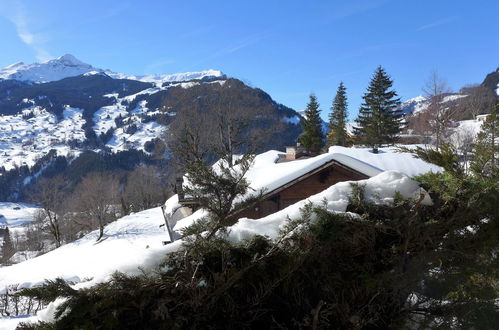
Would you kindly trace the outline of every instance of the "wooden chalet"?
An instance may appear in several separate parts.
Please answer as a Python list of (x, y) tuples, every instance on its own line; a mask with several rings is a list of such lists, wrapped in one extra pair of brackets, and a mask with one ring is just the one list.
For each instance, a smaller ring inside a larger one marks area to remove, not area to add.
[[(308, 167), (298, 175), (294, 175), (289, 176), (289, 180), (265, 193), (261, 202), (251, 208), (241, 211), (241, 217), (245, 217), (256, 219), (272, 214), (289, 206), (299, 201), (318, 193), (339, 182), (363, 180), (379, 173), (380, 170), (356, 159), (340, 154), (319, 155), (324, 161)], [(177, 191), (179, 198), (179, 203), (184, 209), (189, 208), (191, 212), (197, 210), (198, 206), (196, 201), (185, 197), (179, 187), (181, 187), (181, 181), (177, 183)], [(295, 160), (298, 153), (292, 147), (287, 149), (287, 153), (281, 156), (277, 162), (300, 162), (303, 160)], [(306, 156), (302, 157), (312, 161), (311, 157)]]

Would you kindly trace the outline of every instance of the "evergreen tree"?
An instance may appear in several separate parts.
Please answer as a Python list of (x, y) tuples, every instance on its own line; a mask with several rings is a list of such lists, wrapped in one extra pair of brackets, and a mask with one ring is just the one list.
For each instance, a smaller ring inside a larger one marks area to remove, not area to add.
[(302, 123), (302, 127), (303, 131), (299, 138), (299, 141), (303, 147), (304, 147), (310, 152), (315, 153), (319, 152), (323, 145), (322, 121), (320, 115), (319, 104), (315, 95), (311, 93), (310, 100), (305, 111), (305, 117), (306, 117)]
[(328, 135), (327, 142), (328, 146), (336, 145), (343, 146), (347, 146), (348, 142), (348, 134), (346, 129), (347, 113), (347, 104), (346, 89), (342, 81), (338, 87), (338, 89), (331, 108), (331, 112), (329, 116), (329, 127), (330, 131)]
[(377, 153), (378, 147), (384, 144), (392, 144), (396, 141), (397, 135), (401, 133), (402, 125), (401, 120), (402, 112), (398, 109), (400, 102), (396, 92), (391, 89), (393, 82), (380, 65), (375, 72), (367, 90), (363, 97), (364, 101), (359, 111), (359, 116), (356, 121), (359, 126), (354, 128), (355, 134), (361, 142), (373, 148), (373, 152)]
[(14, 246), (11, 238), (9, 229), (10, 228), (6, 227), (4, 232), (3, 243), (1, 249), (1, 257), (2, 263), (6, 263), (13, 256), (15, 252)]
[(474, 156), (473, 161), (471, 164), (471, 170), (476, 174), (480, 176), (495, 177), (499, 177), (499, 144), (498, 140), (499, 136), (499, 119), (498, 115), (499, 107), (499, 101), (497, 101), (496, 107), (482, 125), (481, 132), (477, 135), (477, 139), (474, 148)]

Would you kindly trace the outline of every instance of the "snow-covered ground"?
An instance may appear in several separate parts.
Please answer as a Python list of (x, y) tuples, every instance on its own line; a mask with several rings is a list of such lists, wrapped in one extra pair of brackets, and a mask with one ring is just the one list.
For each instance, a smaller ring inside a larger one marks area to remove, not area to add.
[[(93, 232), (81, 239), (38, 257), (9, 267), (0, 268), (0, 288), (16, 284), (21, 288), (39, 285), (46, 279), (61, 277), (67, 280), (79, 283), (76, 287), (85, 287), (108, 279), (111, 274), (117, 270), (128, 273), (138, 273), (142, 270), (155, 269), (165, 255), (182, 248), (182, 239), (167, 245), (161, 243), (169, 238), (164, 228), (159, 227), (164, 221), (160, 208), (154, 208), (119, 219), (105, 227), (105, 240), (96, 243), (97, 232)], [(276, 238), (279, 231), (288, 220), (288, 218), (295, 219), (300, 216), (300, 209), (308, 202), (321, 206), (326, 199), (328, 210), (335, 212), (345, 212), (348, 202), (348, 197), (352, 189), (349, 182), (341, 182), (320, 193), (286, 208), (274, 214), (258, 220), (243, 218), (229, 228), (229, 240), (239, 242), (255, 234)], [(356, 182), (365, 186), (367, 198), (378, 203), (391, 203), (395, 192), (399, 192), (406, 198), (418, 197), (422, 192), (417, 183), (404, 174), (394, 171), (386, 171), (369, 179)], [(18, 322), (28, 320), (24, 318), (0, 318), (0, 326), (11, 330)], [(47, 310), (38, 312), (37, 319), (50, 320), (51, 314)], [(427, 195), (424, 202), (431, 203)], [(48, 307), (49, 311), (53, 309), (53, 305)], [(33, 316), (29, 320), (36, 320)]]
[(0, 225), (9, 227), (9, 229), (20, 227), (35, 220), (34, 217), (35, 212), (39, 210), (39, 206), (28, 204), (22, 203), (0, 202), (0, 215), (3, 216), (3, 220)]
[(59, 277), (78, 283), (86, 281), (99, 282), (104, 280), (115, 271), (134, 272), (139, 272), (138, 266), (147, 266), (149, 258), (155, 260), (166, 252), (171, 247), (162, 245), (163, 241), (169, 241), (168, 233), (161, 226), (164, 222), (160, 207), (147, 210), (124, 217), (108, 225), (105, 229), (105, 235), (103, 240), (96, 242), (98, 235), (97, 231), (92, 232), (80, 239), (38, 257), (7, 267), (0, 268), (0, 291), (7, 285), (17, 284), (21, 287), (29, 287), (41, 284), (44, 280)]
[[(157, 115), (158, 111), (149, 108), (146, 101), (139, 102), (136, 108), (128, 113), (127, 105), (141, 95), (151, 95), (172, 87), (190, 88), (200, 84), (200, 81), (192, 81), (206, 78), (217, 79), (226, 79), (225, 75), (217, 70), (211, 70), (163, 75), (137, 76), (116, 73), (96, 68), (77, 59), (73, 55), (66, 54), (56, 59), (41, 63), (27, 64), (19, 63), (0, 69), (0, 79), (15, 79), (24, 81), (41, 82), (53, 81), (82, 74), (88, 75), (103, 74), (115, 78), (136, 80), (155, 83), (155, 87), (145, 89), (135, 94), (127, 95), (121, 98), (115, 93), (103, 95), (113, 100), (114, 104), (102, 107), (94, 115), (94, 130), (98, 136), (106, 132), (110, 129), (115, 129), (112, 136), (106, 145), (114, 152), (131, 149), (144, 150), (144, 144), (163, 135), (167, 128), (153, 121), (143, 122), (144, 115), (152, 116)], [(35, 105), (35, 100), (26, 98), (21, 103), (23, 109), (20, 113), (13, 115), (0, 115), (0, 165), (9, 170), (15, 167), (24, 165), (33, 166), (37, 160), (47, 154), (51, 149), (55, 149), (58, 155), (67, 156), (68, 154), (77, 155), (82, 152), (79, 147), (68, 147), (68, 142), (82, 142), (86, 139), (83, 127), (85, 121), (82, 116), (83, 110), (66, 106), (63, 112), (63, 119), (59, 120), (56, 116)], [(125, 126), (118, 128), (115, 121), (120, 116)], [(202, 82), (207, 84), (215, 83), (223, 85), (225, 80)], [(134, 125), (134, 129), (129, 129), (130, 125)]]
[[(84, 120), (82, 117), (82, 110), (70, 107), (66, 107), (63, 111), (63, 120), (58, 120), (56, 116), (39, 107), (29, 107), (30, 100), (25, 100), (27, 107), (21, 114), (0, 116), (0, 166), (4, 166), (6, 170), (23, 165), (33, 166), (38, 159), (46, 154), (52, 149), (57, 150), (58, 155), (68, 155), (73, 150), (67, 145), (67, 141), (71, 140), (84, 141), (85, 137), (82, 127)], [(23, 118), (23, 115), (32, 115), (32, 118)]]
[[(169, 237), (165, 227), (159, 227), (165, 222), (160, 208), (154, 208), (124, 217), (106, 226), (104, 239), (96, 243), (98, 232), (92, 232), (81, 239), (63, 246), (45, 254), (12, 266), (0, 268), (0, 289), (13, 285), (19, 288), (32, 287), (42, 284), (44, 280), (59, 277), (75, 282), (77, 287), (89, 286), (106, 280), (115, 270), (133, 274), (157, 267), (166, 254), (182, 248), (182, 239), (163, 246), (163, 241), (168, 241)], [(375, 156), (364, 149), (342, 148), (334, 147), (332, 152), (308, 159), (282, 163), (275, 163), (281, 152), (271, 151), (258, 155), (252, 168), (247, 175), (254, 189), (264, 188), (272, 189), (331, 160), (340, 161), (372, 176), (370, 179), (356, 182), (365, 186), (367, 198), (378, 203), (390, 203), (397, 191), (407, 198), (416, 198), (423, 192), (419, 187), (408, 175), (395, 171), (381, 172), (377, 167), (390, 167), (397, 163), (399, 168), (412, 162), (408, 155), (394, 153), (388, 149)], [(229, 229), (229, 239), (236, 242), (241, 241), (255, 234), (276, 238), (280, 230), (288, 219), (297, 219), (300, 215), (300, 209), (307, 203), (322, 204), (325, 199), (328, 210), (336, 212), (345, 212), (351, 190), (350, 182), (343, 182), (332, 186), (324, 191), (261, 219), (241, 219)], [(174, 229), (179, 230), (206, 214), (201, 210), (180, 221)], [(25, 319), (0, 319), (0, 327), (6, 326), (10, 327)], [(418, 171), (439, 170), (423, 162)], [(175, 207), (177, 199), (174, 195), (167, 203), (167, 210)], [(366, 161), (377, 161), (376, 167), (369, 165)], [(47, 312), (42, 312), (39, 317), (45, 320)], [(424, 202), (431, 203), (427, 195)], [(5, 204), (5, 209), (9, 209), (10, 205)], [(354, 160), (353, 155), (361, 158)], [(415, 169), (409, 169), (410, 174)]]

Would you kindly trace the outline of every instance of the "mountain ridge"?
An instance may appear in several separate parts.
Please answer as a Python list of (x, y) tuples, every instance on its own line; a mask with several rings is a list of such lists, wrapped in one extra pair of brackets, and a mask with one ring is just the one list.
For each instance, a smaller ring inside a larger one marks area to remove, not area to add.
[(218, 70), (211, 69), (193, 72), (188, 72), (168, 74), (135, 75), (115, 72), (95, 67), (78, 59), (73, 55), (69, 54), (65, 54), (57, 58), (40, 63), (25, 64), (24, 62), (19, 62), (12, 64), (0, 69), (0, 80), (14, 80), (33, 83), (43, 83), (57, 81), (66, 78), (92, 73), (103, 73), (115, 79), (128, 79), (161, 84), (167, 82), (176, 82), (197, 79), (221, 79), (226, 78), (225, 74)]

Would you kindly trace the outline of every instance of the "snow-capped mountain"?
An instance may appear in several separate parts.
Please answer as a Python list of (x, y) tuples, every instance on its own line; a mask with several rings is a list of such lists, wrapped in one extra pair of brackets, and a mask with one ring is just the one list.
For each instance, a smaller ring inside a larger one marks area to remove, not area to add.
[(92, 71), (102, 71), (77, 59), (68, 53), (58, 58), (41, 63), (26, 64), (21, 62), (0, 69), (0, 78), (5, 79), (9, 79), (22, 81), (41, 82), (46, 82), (59, 80), (68, 77), (80, 75)]
[(427, 104), (426, 103), (427, 99), (423, 96), (418, 96), (413, 98), (412, 98), (405, 101), (401, 103), (400, 108), (406, 116), (406, 114), (413, 114), (421, 111), (427, 108)]
[(10, 65), (0, 70), (0, 79), (10, 80), (27, 81), (37, 83), (41, 83), (55, 81), (84, 74), (105, 74), (116, 79), (126, 79), (157, 83), (176, 82), (198, 79), (216, 78), (220, 79), (226, 76), (220, 70), (206, 70), (198, 72), (192, 72), (171, 74), (137, 75), (128, 75), (123, 73), (119, 73), (94, 67), (81, 61), (71, 54), (66, 54), (55, 59), (40, 63), (26, 64), (21, 62)]
[[(56, 157), (64, 156), (69, 163), (92, 152), (105, 154), (110, 157), (124, 155), (146, 155), (135, 158), (134, 162), (141, 162), (140, 157), (162, 159), (169, 156), (161, 142), (171, 124), (179, 120), (177, 114), (192, 108), (198, 108), (209, 114), (214, 112), (217, 103), (212, 101), (223, 91), (225, 97), (233, 97), (236, 103), (243, 104), (246, 112), (250, 114), (254, 111), (265, 111), (265, 125), (276, 125), (274, 132), (262, 141), (262, 147), (276, 149), (293, 144), (300, 132), (300, 117), (297, 112), (273, 101), (271, 97), (262, 90), (245, 85), (242, 81), (227, 77), (220, 71), (212, 70), (164, 75), (133, 76), (100, 69), (82, 62), (69, 54), (47, 62), (28, 65), (19, 63), (0, 70), (0, 200), (15, 199), (19, 196), (19, 189), (33, 182), (57, 161)], [(132, 168), (138, 163), (127, 162)]]

